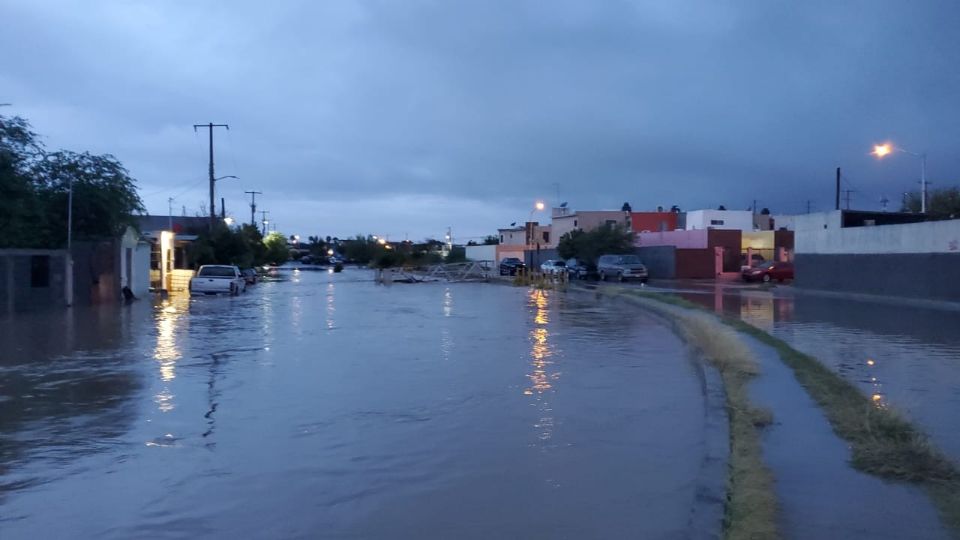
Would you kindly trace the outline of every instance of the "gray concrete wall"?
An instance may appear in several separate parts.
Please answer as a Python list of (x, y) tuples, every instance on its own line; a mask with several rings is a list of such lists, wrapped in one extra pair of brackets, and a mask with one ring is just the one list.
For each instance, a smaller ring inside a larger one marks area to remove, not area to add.
[(960, 302), (960, 253), (874, 254), (819, 254), (797, 253), (795, 259), (796, 286), (811, 289), (913, 298), (918, 299)]
[(538, 252), (534, 250), (526, 251), (524, 261), (528, 268), (531, 269), (540, 270), (540, 264), (550, 259), (562, 259), (558, 254), (556, 249), (542, 249)]
[(930, 222), (893, 225), (884, 225), (842, 228), (813, 229), (797, 230), (795, 236), (795, 250), (797, 254), (882, 254), (895, 253), (902, 254), (925, 253), (960, 253), (960, 219)]
[[(64, 294), (65, 280), (65, 255), (63, 251), (51, 250), (0, 250), (0, 311), (7, 312), (28, 311), (52, 307), (62, 307), (66, 305)], [(49, 257), (49, 272), (46, 286), (34, 287), (31, 283), (31, 275), (32, 259), (34, 255)]]
[(644, 264), (647, 268), (650, 278), (659, 279), (672, 279), (676, 277), (676, 248), (673, 246), (657, 246), (653, 247), (640, 247), (636, 249), (636, 252)]

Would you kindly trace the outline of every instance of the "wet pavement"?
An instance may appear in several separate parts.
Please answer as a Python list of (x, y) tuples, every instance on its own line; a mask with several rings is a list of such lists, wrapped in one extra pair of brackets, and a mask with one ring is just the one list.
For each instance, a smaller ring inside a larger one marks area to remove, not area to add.
[(956, 413), (960, 408), (960, 309), (945, 309), (908, 304), (900, 301), (873, 301), (853, 297), (825, 296), (794, 289), (790, 286), (746, 286), (738, 284), (678, 284), (671, 285), (678, 295), (716, 311), (737, 317), (769, 332), (801, 351), (816, 357), (859, 388), (880, 407), (890, 406), (903, 413), (930, 436), (933, 443), (960, 464), (960, 418)]
[(286, 538), (685, 538), (703, 533), (704, 485), (723, 481), (723, 468), (705, 468), (711, 447), (726, 439), (710, 418), (702, 367), (670, 330), (648, 315), (590, 298), (485, 284), (430, 284), (375, 286), (369, 272), (350, 270), (340, 274), (297, 271), (286, 281), (261, 283), (239, 298), (175, 298), (159, 303), (21, 316), (0, 322), (0, 538), (188, 538), (203, 537)]
[(940, 521), (935, 507), (924, 491), (916, 485), (887, 481), (849, 467), (850, 449), (833, 431), (823, 412), (796, 380), (791, 370), (781, 361), (777, 350), (742, 334), (760, 364), (760, 376), (751, 382), (751, 401), (772, 411), (774, 422), (763, 430), (763, 458), (773, 473), (779, 506), (780, 529), (786, 538), (801, 539), (846, 538), (896, 539), (946, 539), (951, 537)]

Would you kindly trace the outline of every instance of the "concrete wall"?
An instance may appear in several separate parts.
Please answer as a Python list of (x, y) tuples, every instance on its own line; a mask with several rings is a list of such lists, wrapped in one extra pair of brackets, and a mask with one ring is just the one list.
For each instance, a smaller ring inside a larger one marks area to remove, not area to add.
[[(699, 230), (711, 228), (725, 230), (731, 230), (752, 231), (754, 227), (753, 211), (719, 210), (694, 210), (686, 213), (685, 229), (690, 230)], [(712, 222), (723, 222), (715, 224)]]
[(133, 276), (131, 289), (136, 296), (141, 297), (149, 294), (150, 282), (150, 255), (151, 247), (149, 243), (143, 242), (139, 242), (134, 253), (134, 265), (137, 270)]
[(779, 216), (775, 217), (775, 226), (777, 229), (784, 228), (798, 232), (803, 231), (817, 231), (826, 229), (831, 230), (841, 229), (842, 224), (842, 211), (833, 211), (804, 214), (789, 216)]
[(682, 249), (702, 249), (708, 247), (708, 230), (686, 230), (684, 231), (673, 231), (642, 233), (637, 233), (634, 238), (634, 244), (638, 247), (665, 246), (672, 246)]
[(493, 261), (497, 259), (496, 251), (497, 245), (487, 245), (469, 246), (469, 245), (465, 247), (466, 258), (469, 260), (476, 261), (488, 260)]
[(650, 278), (657, 279), (672, 279), (676, 277), (676, 248), (672, 246), (653, 246), (638, 248), (636, 251), (641, 260), (646, 267)]
[(795, 250), (797, 254), (898, 254), (921, 253), (945, 253), (960, 252), (960, 220), (944, 221), (891, 225), (823, 229), (811, 228), (798, 229), (795, 234)]
[(525, 229), (521, 227), (522, 228), (504, 229), (499, 229), (498, 234), (500, 238), (500, 245), (519, 245), (521, 246), (526, 244), (526, 233)]
[(795, 258), (796, 286), (811, 289), (913, 298), (918, 299), (960, 302), (960, 253), (826, 254), (798, 253)]
[[(62, 250), (0, 250), (0, 313), (7, 313), (65, 306), (66, 252)], [(45, 286), (34, 286), (31, 279), (32, 271), (32, 260), (34, 256), (47, 257), (49, 269)]]
[(709, 249), (676, 249), (676, 278), (697, 279), (712, 279), (716, 277), (715, 272), (715, 256), (713, 248)]
[(550, 259), (561, 259), (561, 258), (555, 249), (540, 249), (539, 252), (536, 250), (530, 250), (525, 252), (523, 257), (521, 257), (528, 269), (539, 271), (542, 263)]

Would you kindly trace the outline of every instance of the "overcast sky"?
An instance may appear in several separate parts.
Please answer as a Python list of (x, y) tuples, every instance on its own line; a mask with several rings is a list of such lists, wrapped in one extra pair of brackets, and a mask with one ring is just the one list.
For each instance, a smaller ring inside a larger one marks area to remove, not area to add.
[(150, 213), (166, 214), (170, 196), (176, 212), (196, 213), (206, 201), (207, 137), (192, 128), (194, 123), (230, 123), (230, 132), (216, 131), (217, 174), (241, 177), (217, 183), (230, 215), (249, 220), (247, 189), (265, 192), (257, 202), (286, 234), (348, 236), (361, 232), (403, 238), (442, 237), (448, 225), (460, 241), (528, 218), (534, 201), (567, 202), (575, 209), (617, 209), (628, 200), (635, 210), (666, 207), (746, 209), (753, 200), (779, 214), (832, 208), (835, 166), (844, 168), (854, 207), (879, 210), (882, 195), (897, 205), (904, 191), (917, 188), (919, 159), (902, 153), (878, 162), (868, 154), (873, 143), (890, 140), (909, 150), (928, 153), (928, 178), (938, 186), (960, 184), (960, 3), (954, 1), (581, 1), (283, 1), (0, 1), (0, 101), (14, 104), (1, 112), (26, 116), (50, 147), (115, 154), (131, 170)]

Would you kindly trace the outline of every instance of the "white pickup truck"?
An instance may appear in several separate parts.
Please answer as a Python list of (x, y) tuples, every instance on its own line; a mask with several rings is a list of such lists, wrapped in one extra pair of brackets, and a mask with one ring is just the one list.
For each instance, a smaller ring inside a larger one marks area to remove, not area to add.
[(202, 295), (227, 294), (236, 295), (246, 290), (246, 282), (241, 272), (237, 266), (223, 265), (202, 265), (196, 275), (189, 281), (189, 291), (191, 295)]

